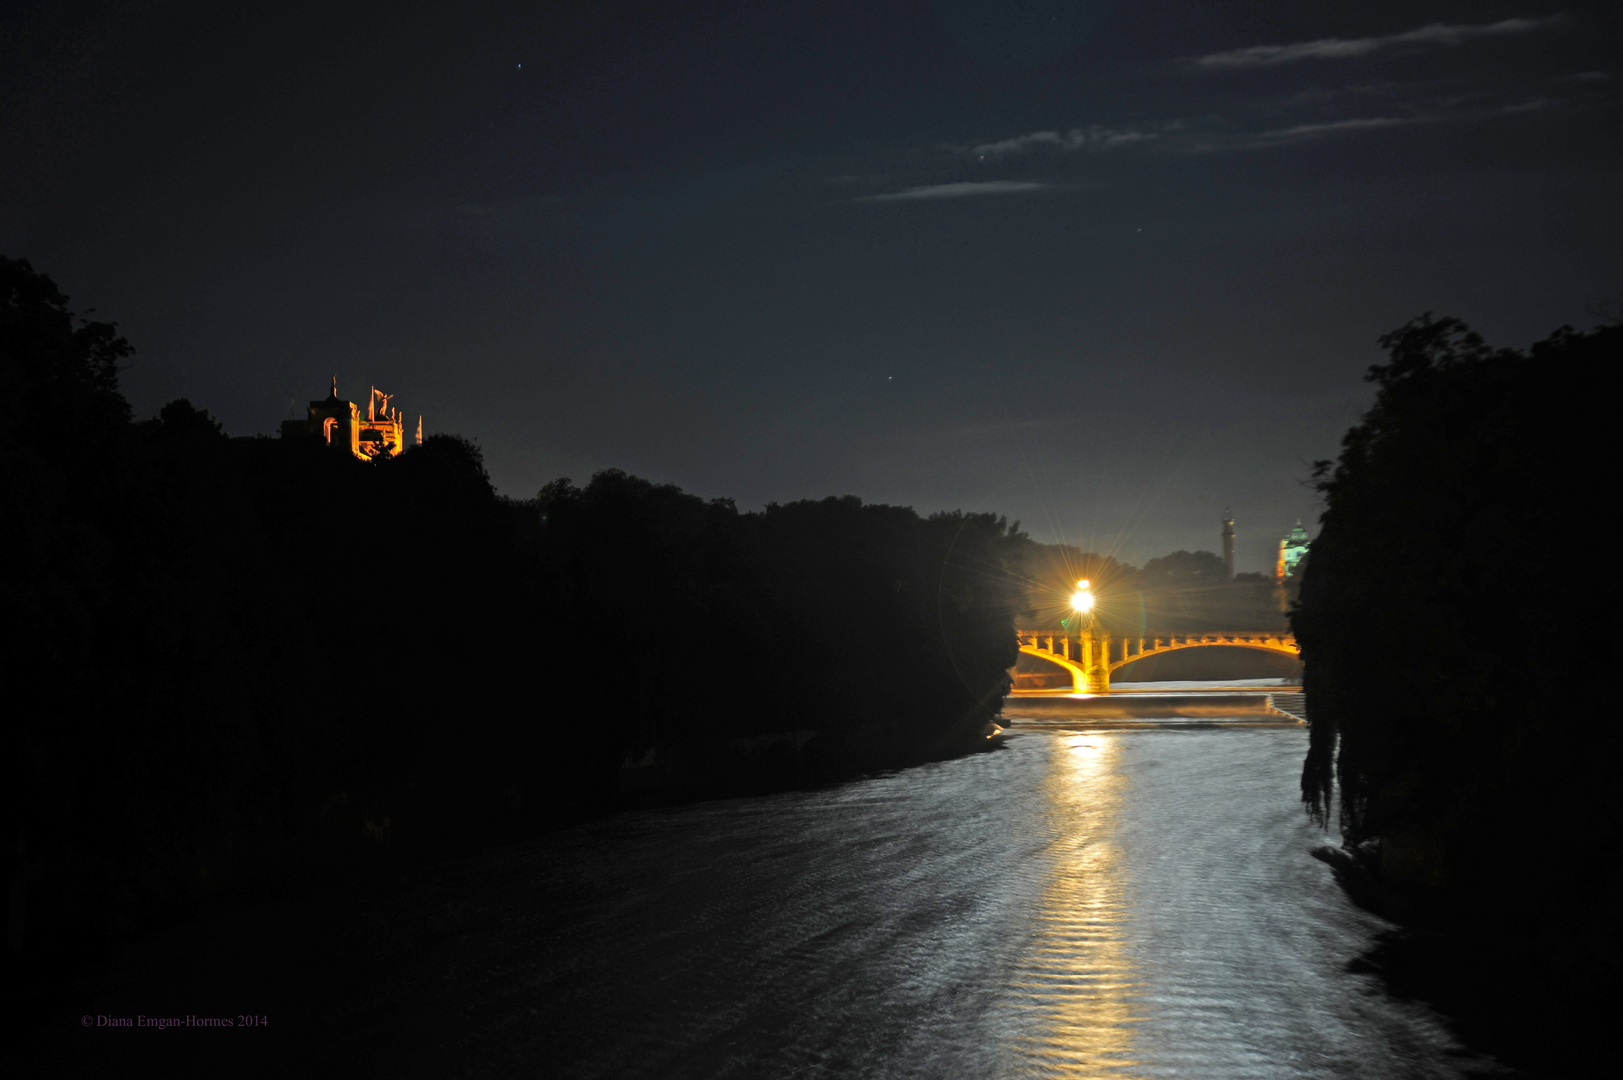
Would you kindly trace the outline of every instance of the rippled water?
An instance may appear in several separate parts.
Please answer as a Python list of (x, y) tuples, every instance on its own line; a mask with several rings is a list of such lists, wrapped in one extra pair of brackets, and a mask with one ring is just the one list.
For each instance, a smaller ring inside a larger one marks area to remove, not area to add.
[[(222, 1012), (264, 1000), (252, 964), (299, 973), (304, 987), (264, 1031), (221, 1036), (179, 1031), (128, 1043), (116, 1032), (81, 1033), (70, 1016), (49, 1052), (63, 1076), (103, 1073), (137, 1044), (164, 1058), (211, 1041), (237, 1069), (287, 1034), (327, 1072), (349, 1076), (770, 1077), (1451, 1077), (1495, 1072), (1492, 1063), (1463, 1052), (1427, 1006), (1392, 999), (1375, 976), (1348, 970), (1385, 924), (1350, 905), (1309, 851), (1327, 840), (1300, 811), (1296, 785), (1307, 734), (1300, 726), (1173, 726), (1107, 730), (1019, 727), (1005, 749), (831, 788), (617, 815), (529, 843), (413, 871), (344, 916), (339, 930), (265, 947), (251, 964), (220, 950), (219, 942), (249, 940), (281, 916), (248, 912), (153, 948), (186, 960), (167, 982), (140, 978), (89, 1011)], [(236, 988), (214, 990), (198, 957), (218, 953)]]
[(1005, 750), (825, 790), (629, 814), (468, 862), (425, 872), (371, 924), (392, 976), (331, 1020), (351, 1033), (331, 1049), (364, 1070), (478, 1076), (529, 1073), (586, 1077), (921, 1076), (1450, 1077), (1489, 1066), (1461, 1052), (1427, 1007), (1390, 999), (1373, 976), (1347, 970), (1383, 924), (1348, 904), (1310, 849), (1326, 840), (1300, 812), (1296, 786), (1306, 735), (1300, 727), (1102, 731), (1037, 730), (1015, 735)]

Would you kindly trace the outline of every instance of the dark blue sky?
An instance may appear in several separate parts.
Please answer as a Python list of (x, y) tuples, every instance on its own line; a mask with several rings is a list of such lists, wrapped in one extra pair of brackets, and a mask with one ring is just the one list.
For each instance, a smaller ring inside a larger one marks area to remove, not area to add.
[(1267, 569), (1276, 537), (1315, 507), (1301, 481), (1367, 404), (1376, 337), (1426, 309), (1463, 316), (1497, 343), (1520, 346), (1623, 300), (1618, 4), (1528, 3), (1251, 3), (902, 2), (363, 5), (74, 4), (8, 4), (0, 40), (0, 253), (31, 258), (76, 300), (119, 322), (140, 350), (125, 386), (141, 414), (181, 394), (220, 416), (233, 434), (268, 432), (336, 375), (350, 398), (377, 383), (429, 427), (477, 437), (499, 488), (515, 496), (611, 465), (746, 506), (820, 495), (1008, 513), (1044, 540), (1067, 539), (1138, 562), (1178, 547), (1214, 547), (1223, 506), (1239, 518), (1240, 569)]

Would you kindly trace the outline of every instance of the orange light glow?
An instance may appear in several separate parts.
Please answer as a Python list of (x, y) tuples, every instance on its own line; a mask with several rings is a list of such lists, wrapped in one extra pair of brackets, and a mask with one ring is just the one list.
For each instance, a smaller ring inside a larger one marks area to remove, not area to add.
[(1089, 612), (1093, 606), (1094, 601), (1090, 591), (1088, 579), (1078, 581), (1078, 590), (1071, 599), (1071, 607), (1078, 612)]

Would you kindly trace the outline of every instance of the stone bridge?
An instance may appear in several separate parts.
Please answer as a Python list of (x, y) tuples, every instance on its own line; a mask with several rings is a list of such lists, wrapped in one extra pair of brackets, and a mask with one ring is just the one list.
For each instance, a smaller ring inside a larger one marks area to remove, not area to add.
[(1067, 635), (1063, 631), (1017, 630), (1021, 652), (1041, 658), (1066, 669), (1072, 676), (1074, 692), (1108, 692), (1111, 672), (1127, 664), (1146, 657), (1183, 649), (1214, 646), (1243, 647), (1298, 657), (1299, 649), (1292, 634), (1275, 632), (1231, 631), (1137, 637), (1085, 631), (1079, 635)]

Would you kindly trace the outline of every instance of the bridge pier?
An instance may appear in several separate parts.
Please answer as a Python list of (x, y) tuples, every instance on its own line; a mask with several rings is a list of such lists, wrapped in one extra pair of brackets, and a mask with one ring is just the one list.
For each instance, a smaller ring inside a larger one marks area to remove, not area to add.
[(1109, 674), (1111, 638), (1109, 634), (1100, 634), (1097, 645), (1097, 651), (1092, 647), (1094, 643), (1091, 633), (1085, 635), (1084, 660), (1085, 678), (1082, 685), (1076, 687), (1077, 692), (1098, 693), (1107, 693), (1109, 689)]

